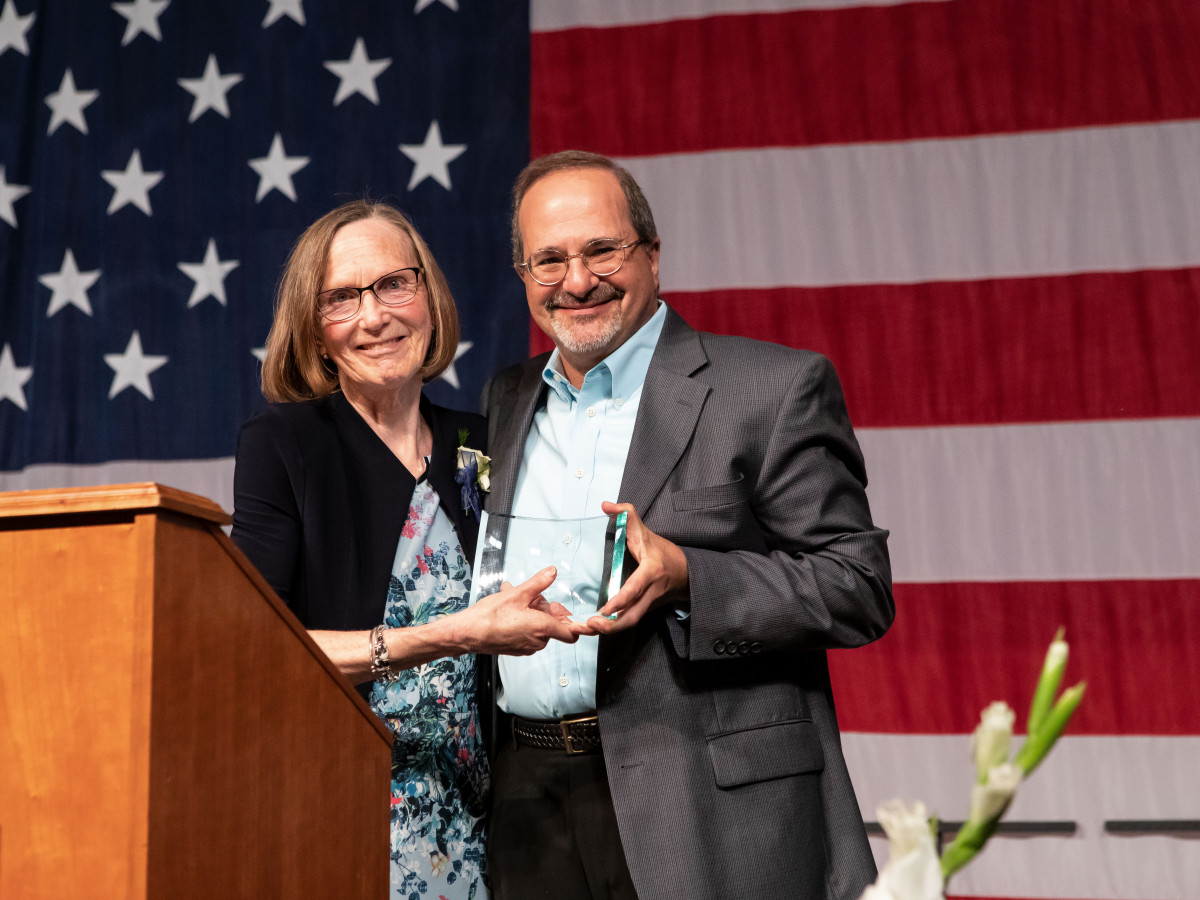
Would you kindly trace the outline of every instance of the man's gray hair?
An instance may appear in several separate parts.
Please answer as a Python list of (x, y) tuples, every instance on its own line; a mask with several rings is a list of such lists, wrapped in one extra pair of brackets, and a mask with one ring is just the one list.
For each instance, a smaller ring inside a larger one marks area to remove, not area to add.
[(658, 236), (651, 209), (641, 189), (631, 174), (607, 156), (580, 150), (567, 150), (535, 158), (520, 173), (513, 186), (511, 220), (511, 237), (514, 266), (524, 262), (525, 253), (518, 220), (520, 207), (526, 193), (538, 180), (554, 172), (570, 169), (598, 169), (610, 171), (615, 175), (626, 198), (630, 220), (638, 239), (647, 242), (654, 242)]

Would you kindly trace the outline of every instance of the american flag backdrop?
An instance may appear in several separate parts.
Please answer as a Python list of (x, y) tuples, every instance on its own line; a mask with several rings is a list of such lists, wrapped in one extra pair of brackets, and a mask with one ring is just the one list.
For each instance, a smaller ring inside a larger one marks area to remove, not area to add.
[(821, 350), (837, 365), (867, 462), (874, 518), (891, 531), (898, 620), (877, 645), (830, 656), (835, 695), (864, 819), (886, 798), (922, 799), (948, 821), (965, 818), (971, 773), (966, 738), (988, 701), (1006, 699), (1025, 718), (1042, 655), (1058, 624), (1065, 625), (1072, 650), (1067, 682), (1087, 678), (1087, 696), (1068, 734), (1019, 794), (1008, 818), (1045, 829), (1022, 837), (999, 836), (950, 886), (955, 896), (1022, 898), (1200, 898), (1200, 832), (1200, 734), (1200, 404), (1200, 4), (1192, 0), (800, 0), (647, 0), (635, 4), (585, 0), (532, 5), (532, 152), (579, 145), (620, 157), (646, 188), (663, 240), (660, 272), (665, 296), (694, 326)]
[(391, 201), (409, 213), (444, 268), (463, 315), (461, 355), (429, 392), (439, 402), (473, 408), (486, 375), (527, 354), (527, 312), (507, 255), (507, 199), (510, 183), (528, 158), (528, 6), (523, 2), (458, 3), (453, 0), (358, 0), (355, 4), (306, 0), (131, 0), (127, 2), (0, 0), (0, 470), (0, 488), (155, 480), (196, 491), (231, 507), (232, 458), (238, 428), (260, 402), (259, 358), (272, 317), (273, 290), (291, 245), (309, 223), (341, 202), (365, 196)]
[(507, 265), (505, 192), (528, 155), (574, 146), (615, 155), (645, 186), (662, 236), (662, 293), (694, 326), (821, 350), (837, 365), (867, 461), (874, 518), (890, 530), (899, 617), (891, 633), (872, 647), (830, 656), (840, 721), (865, 820), (889, 796), (923, 800), (946, 820), (964, 818), (972, 773), (966, 739), (988, 701), (1009, 700), (1022, 725), (1043, 651), (1060, 623), (1072, 646), (1067, 680), (1088, 679), (1087, 696), (1066, 737), (1020, 793), (1008, 819), (1031, 823), (1031, 834), (999, 837), (952, 884), (953, 897), (1190, 900), (1200, 896), (1200, 612), (1200, 4), (1193, 0), (537, 0), (528, 5), (477, 0), (62, 3), (2, 0), (0, 51), (0, 489), (153, 478), (228, 502), (235, 428), (258, 401), (256, 357), (269, 325), (271, 291), (288, 247), (306, 223), (345, 198), (383, 195), (409, 211), (446, 269), (464, 317), (464, 350), (451, 378), (430, 387), (438, 401), (473, 409), (481, 381), (500, 364), (549, 346), (529, 325), (519, 285)]

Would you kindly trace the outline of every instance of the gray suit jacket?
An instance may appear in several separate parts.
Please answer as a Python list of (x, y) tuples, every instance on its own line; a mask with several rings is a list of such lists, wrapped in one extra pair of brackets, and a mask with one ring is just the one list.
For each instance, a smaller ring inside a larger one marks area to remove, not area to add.
[[(605, 760), (626, 859), (640, 896), (647, 898), (799, 897), (856, 900), (876, 872), (841, 749), (824, 650), (863, 645), (883, 635), (894, 617), (885, 531), (873, 527), (866, 498), (864, 466), (832, 365), (818, 354), (740, 338), (696, 332), (670, 309), (644, 387), (618, 499), (632, 503), (650, 529), (683, 547), (689, 565), (690, 615), (682, 622), (674, 611), (660, 607), (631, 630), (600, 639), (597, 698)], [(544, 356), (498, 374), (485, 391), (493, 469), (489, 509), (510, 511), (527, 433), (544, 388)]]

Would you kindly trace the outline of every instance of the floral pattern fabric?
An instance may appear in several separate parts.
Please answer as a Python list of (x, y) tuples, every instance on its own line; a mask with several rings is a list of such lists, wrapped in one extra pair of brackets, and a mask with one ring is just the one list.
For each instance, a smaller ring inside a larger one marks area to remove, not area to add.
[[(485, 900), (485, 823), (489, 770), (479, 728), (474, 655), (438, 659), (373, 683), (369, 704), (395, 734), (392, 761), (391, 808), (391, 895), (394, 900)], [(384, 624), (389, 627), (412, 627), (468, 607), (471, 584), (470, 568), (449, 518), (440, 508), (438, 494), (424, 479), (417, 484), (398, 546), (389, 587)]]

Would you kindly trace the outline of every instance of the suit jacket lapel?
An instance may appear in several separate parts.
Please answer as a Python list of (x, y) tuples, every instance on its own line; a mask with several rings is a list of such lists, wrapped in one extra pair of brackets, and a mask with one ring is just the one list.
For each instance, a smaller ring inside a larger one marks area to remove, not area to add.
[(494, 440), (488, 442), (492, 459), (492, 489), (488, 498), (489, 513), (511, 513), (515, 495), (515, 489), (526, 443), (536, 409), (544, 391), (548, 389), (541, 376), (547, 357), (543, 356), (530, 361), (522, 370), (514, 386), (490, 403), (488, 412), (494, 424)]
[[(698, 334), (668, 306), (666, 321), (648, 370), (618, 498), (633, 505), (643, 515), (655, 499), (689, 443), (710, 388), (689, 377), (708, 362)], [(490, 512), (511, 513), (525, 443), (539, 402), (547, 388), (541, 376), (548, 356), (529, 361), (509, 390), (491, 400), (488, 411), (494, 422), (493, 440), (488, 443), (493, 457), (492, 491), (487, 503)]]
[[(654, 502), (690, 442), (709, 390), (708, 386), (689, 377), (708, 362), (698, 334), (668, 307), (667, 318), (646, 375), (633, 434), (623, 473), (619, 499), (632, 504), (645, 522)], [(601, 637), (598, 649), (597, 704), (602, 709), (611, 699), (610, 690), (622, 680), (616, 674), (633, 654), (637, 644), (648, 639), (647, 619), (636, 628)]]
[[(540, 376), (549, 354), (544, 354), (525, 364), (519, 375), (507, 381), (499, 377), (492, 385), (495, 396), (488, 396), (486, 413), (489, 418), (489, 453), (492, 457), (491, 486), (486, 502), (488, 514), (510, 514), (513, 506), (517, 479), (523, 457), (526, 440), (538, 403), (546, 387)], [(501, 728), (509, 721), (494, 705), (496, 688), (500, 683), (497, 656), (491, 655), (486, 667), (480, 666), (480, 684), (481, 708), (486, 708), (484, 728), (488, 736), (490, 753), (495, 759)], [(485, 554), (492, 552), (487, 546), (487, 535), (481, 534)], [(473, 577), (480, 580), (482, 575), (477, 566)], [(483, 568), (488, 569), (489, 562), (483, 559)], [(489, 524), (489, 532), (494, 531), (496, 526)], [(507, 536), (500, 534), (501, 541)]]
[(672, 310), (668, 308), (666, 321), (646, 375), (631, 443), (624, 469), (619, 496), (621, 501), (631, 503), (644, 519), (667, 479), (690, 442), (709, 390), (708, 386), (689, 377), (708, 362), (697, 333)]

